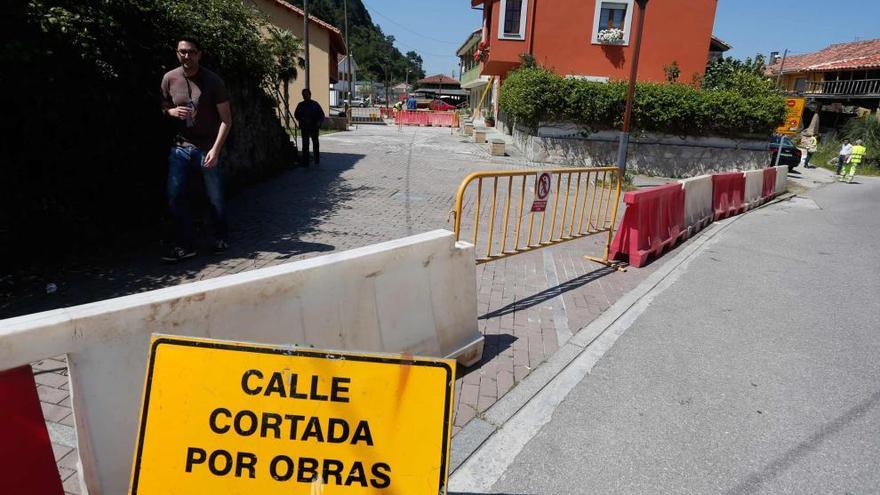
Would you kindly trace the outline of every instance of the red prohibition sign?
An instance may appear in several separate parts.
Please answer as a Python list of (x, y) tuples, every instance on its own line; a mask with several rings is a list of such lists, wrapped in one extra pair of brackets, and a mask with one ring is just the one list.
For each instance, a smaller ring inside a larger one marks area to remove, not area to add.
[(544, 200), (548, 197), (551, 185), (551, 178), (550, 174), (545, 172), (539, 176), (537, 188), (536, 193), (537, 199)]

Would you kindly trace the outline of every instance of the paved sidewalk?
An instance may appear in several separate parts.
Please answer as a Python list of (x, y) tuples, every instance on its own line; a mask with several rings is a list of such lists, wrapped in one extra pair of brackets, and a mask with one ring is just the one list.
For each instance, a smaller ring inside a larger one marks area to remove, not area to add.
[[(477, 145), (446, 129), (362, 125), (355, 131), (322, 136), (322, 165), (318, 168), (296, 169), (239, 193), (230, 203), (233, 248), (223, 257), (202, 256), (176, 266), (158, 263), (155, 248), (123, 254), (114, 259), (81, 264), (50, 280), (41, 280), (13, 293), (0, 306), (0, 315), (9, 316), (77, 304), (304, 259), (333, 251), (349, 249), (439, 228), (453, 228), (446, 222), (459, 182), (471, 172), (490, 169), (510, 169), (533, 165), (516, 156), (490, 157), (486, 145)], [(607, 236), (600, 235), (477, 266), (479, 328), (487, 336), (484, 356), (479, 365), (462, 371), (456, 385), (456, 406), (453, 434), (484, 411), (556, 351), (565, 341), (653, 271), (654, 265), (621, 273), (582, 259), (584, 254), (601, 255)], [(44, 408), (67, 489), (74, 493), (76, 452), (71, 450), (72, 428), (65, 379), (42, 373), (40, 380), (64, 381), (57, 388), (41, 383)], [(47, 282), (57, 283), (58, 291), (47, 295), (44, 289)], [(62, 366), (50, 359), (34, 366)]]

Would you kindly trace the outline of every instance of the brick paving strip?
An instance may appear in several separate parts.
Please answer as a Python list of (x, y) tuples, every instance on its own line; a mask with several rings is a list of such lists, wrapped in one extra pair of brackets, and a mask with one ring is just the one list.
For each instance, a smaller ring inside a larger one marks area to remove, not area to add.
[[(224, 257), (201, 256), (178, 265), (159, 264), (156, 250), (144, 250), (74, 268), (52, 280), (46, 280), (7, 295), (0, 312), (5, 317), (73, 305), (259, 268), (381, 242), (439, 228), (453, 228), (446, 222), (460, 181), (472, 171), (537, 167), (518, 156), (490, 157), (487, 145), (477, 145), (443, 128), (360, 126), (358, 130), (323, 137), (321, 167), (288, 171), (274, 179), (246, 189), (230, 201), (233, 247)], [(480, 415), (562, 346), (565, 340), (599, 316), (611, 304), (654, 271), (654, 265), (621, 273), (583, 259), (584, 254), (601, 255), (606, 237), (599, 235), (477, 266), (479, 330), (487, 337), (483, 359), (477, 366), (461, 370), (456, 385), (456, 405), (453, 434)], [(66, 493), (77, 494), (76, 454), (65, 361), (59, 357), (32, 364), (36, 372), (61, 368), (35, 377)], [(51, 281), (60, 289), (52, 295), (42, 290)]]

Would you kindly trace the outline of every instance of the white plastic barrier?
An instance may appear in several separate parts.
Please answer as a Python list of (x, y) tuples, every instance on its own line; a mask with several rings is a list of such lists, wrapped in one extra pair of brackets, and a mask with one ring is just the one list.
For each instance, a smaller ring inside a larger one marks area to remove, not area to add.
[(761, 202), (763, 181), (763, 172), (762, 168), (757, 170), (751, 170), (744, 172), (745, 178), (745, 183), (744, 204), (746, 205), (746, 209), (750, 209), (759, 206)]
[(354, 250), (140, 294), (0, 321), (0, 371), (66, 353), (68, 357), (72, 400), (84, 481), (90, 495), (113, 495), (127, 493), (150, 335), (155, 332), (285, 345), (310, 345), (326, 349), (398, 352), (456, 358), (464, 364), (473, 364), (482, 356), (483, 339), (477, 327), (476, 280), (473, 245), (455, 242), (453, 232), (439, 230)]
[(776, 175), (775, 194), (780, 195), (786, 191), (786, 184), (787, 176), (789, 171), (787, 166), (777, 166), (776, 169), (777, 170)]
[(692, 235), (706, 227), (712, 220), (714, 212), (713, 209), (713, 188), (712, 177), (708, 175), (698, 177), (680, 180), (685, 193), (685, 224), (688, 229), (688, 235)]

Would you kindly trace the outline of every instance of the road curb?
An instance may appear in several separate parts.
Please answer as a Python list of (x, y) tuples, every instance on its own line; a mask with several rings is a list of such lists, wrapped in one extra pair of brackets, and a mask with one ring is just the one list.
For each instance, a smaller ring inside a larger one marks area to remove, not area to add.
[[(684, 271), (689, 263), (720, 234), (745, 215), (738, 215), (722, 221), (715, 222), (681, 246), (682, 251), (666, 262), (637, 286), (622, 297), (588, 325), (580, 330), (562, 347), (484, 413), (468, 422), (452, 439), (450, 458), (450, 487), (455, 489), (453, 474), (459, 474), (458, 478), (468, 478), (472, 480), (477, 476), (459, 473), (459, 469), (466, 466), (496, 433), (505, 429), (507, 423), (531, 403), (541, 394), (551, 396), (557, 405), (583, 377), (648, 305), (653, 298), (673, 283)], [(489, 488), (504, 471), (499, 462), (485, 459), (475, 459), (476, 466), (467, 470), (479, 472), (481, 488)], [(505, 446), (504, 451), (510, 462), (520, 452), (515, 446)], [(610, 329), (615, 329), (608, 342), (598, 342)], [(763, 206), (789, 199), (795, 195), (791, 193)], [(560, 379), (564, 382), (559, 390), (549, 390)], [(532, 437), (517, 439), (520, 448)], [(578, 363), (586, 358), (591, 364)], [(457, 484), (469, 485), (465, 482)]]

